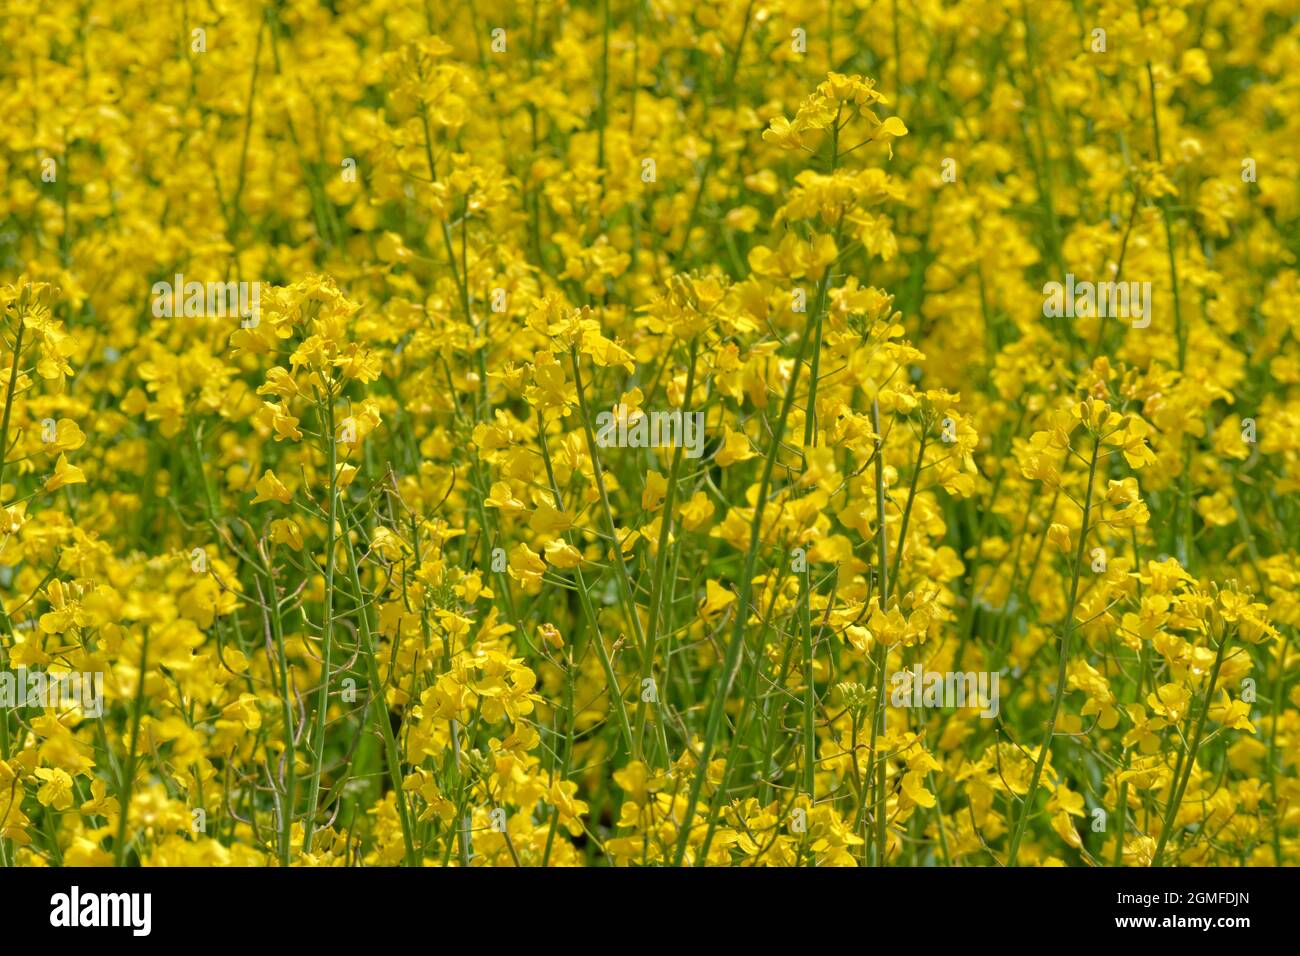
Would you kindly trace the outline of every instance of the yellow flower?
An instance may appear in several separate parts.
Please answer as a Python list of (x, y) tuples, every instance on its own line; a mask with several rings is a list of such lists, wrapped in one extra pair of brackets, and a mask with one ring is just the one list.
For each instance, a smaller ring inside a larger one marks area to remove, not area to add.
[(85, 483), (86, 479), (82, 470), (68, 463), (65, 454), (60, 453), (54, 473), (45, 482), (44, 487), (46, 491), (54, 491), (69, 485)]
[(1149, 694), (1147, 698), (1148, 705), (1158, 714), (1167, 719), (1171, 724), (1180, 722), (1185, 715), (1191, 699), (1190, 690), (1180, 685), (1167, 683), (1159, 686), (1155, 693)]
[(706, 593), (701, 605), (701, 613), (706, 619), (715, 617), (723, 610), (736, 602), (736, 595), (731, 591), (723, 587), (716, 580), (710, 579), (706, 581)]
[(583, 832), (583, 825), (580, 818), (588, 813), (588, 803), (574, 798), (578, 788), (575, 782), (564, 780), (557, 780), (551, 783), (549, 791), (550, 802), (556, 811), (560, 824), (566, 827), (570, 834), (575, 836)]
[(41, 767), (35, 769), (35, 776), (44, 782), (37, 792), (37, 798), (43, 807), (51, 807), (56, 810), (63, 810), (71, 806), (73, 797), (72, 777), (62, 769)]
[(784, 149), (796, 149), (803, 146), (802, 129), (794, 125), (785, 117), (777, 116), (772, 119), (769, 128), (764, 131), (762, 135), (763, 140), (777, 145)]
[(55, 423), (54, 434), (50, 436), (46, 434), (42, 434), (42, 442), (44, 450), (49, 454), (56, 452), (71, 451), (81, 448), (85, 441), (85, 436), (77, 423), (71, 419), (63, 418)]
[(277, 544), (282, 544), (296, 551), (302, 551), (304, 544), (301, 529), (297, 522), (291, 519), (277, 519), (271, 522), (270, 539)]
[(1231, 729), (1242, 730), (1252, 734), (1256, 733), (1256, 729), (1249, 719), (1250, 709), (1248, 704), (1240, 700), (1232, 700), (1226, 691), (1221, 691), (1219, 700), (1212, 704), (1208, 713), (1209, 718)]
[(937, 804), (934, 795), (924, 787), (925, 775), (917, 771), (909, 771), (903, 775), (902, 786), (903, 792), (911, 802), (925, 808), (931, 808)]
[(558, 649), (563, 646), (564, 642), (563, 638), (556, 626), (550, 623), (539, 625), (538, 632), (547, 645)]
[(582, 555), (577, 549), (557, 538), (550, 541), (545, 545), (544, 551), (547, 562), (556, 567), (567, 570), (578, 566), (582, 559)]
[(223, 708), (222, 715), (224, 719), (240, 724), (247, 730), (256, 730), (262, 725), (262, 719), (256, 698), (253, 694), (244, 693), (234, 702)]
[(484, 501), (485, 507), (500, 509), (505, 512), (519, 512), (524, 511), (528, 508), (525, 503), (515, 497), (508, 482), (498, 481), (492, 485), (490, 494)]
[(255, 504), (263, 502), (277, 501), (282, 504), (289, 504), (291, 500), (291, 494), (271, 469), (267, 469), (256, 483), (256, 494), (250, 503)]
[(1073, 549), (1069, 527), (1061, 523), (1054, 522), (1050, 526), (1047, 533), (1047, 539), (1050, 544), (1062, 553), (1069, 554)]
[(724, 437), (723, 444), (714, 457), (715, 463), (721, 467), (727, 467), (732, 464), (754, 458), (755, 454), (751, 449), (748, 438), (741, 432), (735, 431), (729, 428), (724, 428)]

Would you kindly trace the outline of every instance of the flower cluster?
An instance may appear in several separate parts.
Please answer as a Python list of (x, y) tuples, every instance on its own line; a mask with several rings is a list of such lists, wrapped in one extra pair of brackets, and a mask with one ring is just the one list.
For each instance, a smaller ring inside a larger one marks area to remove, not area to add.
[(673, 0), (157, 4), (14, 0), (0, 29), (0, 641), (0, 865), (554, 866), (603, 865), (1274, 865), (1300, 862), (1300, 667), (1293, 647), (1300, 618), (1300, 167), (1293, 78), (1300, 60), (1300, 17), (1289, 3), (956, 0), (885, 5)]

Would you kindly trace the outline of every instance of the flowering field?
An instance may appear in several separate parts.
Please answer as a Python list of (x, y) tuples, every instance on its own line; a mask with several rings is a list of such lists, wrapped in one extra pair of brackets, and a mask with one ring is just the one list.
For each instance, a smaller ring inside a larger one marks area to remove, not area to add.
[(528, 0), (6, 1), (0, 20), (0, 858), (4, 866), (1116, 866), (1292, 864), (1300, 860), (1300, 664), (1295, 646), (1300, 572), (1300, 2), (1191, 0)]

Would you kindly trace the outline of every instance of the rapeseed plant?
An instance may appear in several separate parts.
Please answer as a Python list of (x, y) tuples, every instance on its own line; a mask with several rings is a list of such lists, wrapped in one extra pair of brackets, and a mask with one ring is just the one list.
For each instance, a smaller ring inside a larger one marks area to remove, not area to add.
[[(0, 866), (708, 866), (1275, 865), (1300, 859), (1300, 669), (1293, 646), (1300, 615), (1300, 246), (1295, 77), (1300, 61), (1300, 11), (1293, 2), (912, 0), (877, 5), (779, 0), (416, 3), (223, 0), (206, 6), (11, 0), (0, 27)], [(92, 696), (30, 690), (98, 687)]]

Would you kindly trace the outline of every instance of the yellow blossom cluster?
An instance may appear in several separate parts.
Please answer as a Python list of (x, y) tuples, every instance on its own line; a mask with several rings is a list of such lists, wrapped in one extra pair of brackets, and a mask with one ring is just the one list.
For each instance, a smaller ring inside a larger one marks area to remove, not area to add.
[(7, 0), (0, 31), (0, 866), (736, 866), (1267, 865), (1300, 863), (1300, 502), (1300, 9), (1294, 1), (906, 0), (887, 4), (792, 0), (475, 0), (217, 0), (202, 4)]

